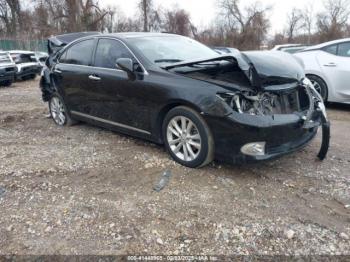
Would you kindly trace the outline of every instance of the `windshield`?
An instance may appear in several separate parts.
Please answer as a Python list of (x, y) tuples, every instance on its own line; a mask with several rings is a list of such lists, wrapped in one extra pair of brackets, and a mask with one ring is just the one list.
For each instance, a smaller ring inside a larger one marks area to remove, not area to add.
[(0, 55), (0, 63), (10, 63), (12, 62), (8, 54), (4, 53), (3, 53), (1, 54)]
[(219, 56), (217, 52), (206, 46), (196, 41), (186, 37), (178, 36), (172, 36), (146, 37), (129, 39), (129, 42), (143, 54), (149, 60), (154, 63), (167, 63), (165, 64), (202, 59), (207, 59)]
[(34, 55), (29, 53), (30, 54), (11, 54), (11, 55), (13, 59), (16, 64), (27, 63), (36, 62), (35, 56)]

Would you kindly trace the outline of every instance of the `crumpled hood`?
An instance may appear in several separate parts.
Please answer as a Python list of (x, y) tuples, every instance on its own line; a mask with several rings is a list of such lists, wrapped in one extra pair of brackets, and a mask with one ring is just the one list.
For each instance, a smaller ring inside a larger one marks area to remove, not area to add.
[[(168, 70), (180, 67), (191, 66), (197, 64), (210, 63), (225, 60), (229, 61), (235, 60), (238, 64), (238, 66), (245, 75), (250, 84), (250, 86), (256, 90), (267, 91), (273, 91), (284, 90), (294, 88), (300, 84), (305, 77), (304, 69), (302, 62), (298, 61), (297, 58), (288, 53), (277, 51), (255, 51), (241, 52), (235, 49), (231, 49), (229, 54), (227, 54), (208, 59), (174, 63), (161, 68)], [(214, 82), (212, 78), (210, 82)]]
[[(250, 51), (246, 52), (241, 53), (243, 59), (255, 69), (257, 74), (256, 78), (253, 82), (256, 87), (261, 88), (265, 90), (278, 90), (291, 88), (300, 83), (305, 76), (304, 69), (302, 63), (290, 54), (284, 52), (276, 51)], [(254, 72), (253, 74), (249, 76), (249, 77), (252, 82), (254, 76)]]

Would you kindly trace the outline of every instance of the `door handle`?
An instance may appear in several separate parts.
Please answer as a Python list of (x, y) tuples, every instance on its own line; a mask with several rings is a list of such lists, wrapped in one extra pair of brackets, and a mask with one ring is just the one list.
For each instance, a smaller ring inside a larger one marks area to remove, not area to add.
[(337, 65), (335, 63), (331, 62), (329, 63), (324, 65), (324, 66), (329, 67), (336, 67)]
[(102, 79), (99, 77), (94, 75), (90, 75), (89, 78), (91, 80), (95, 81), (99, 81)]
[(62, 73), (62, 71), (58, 69), (55, 69), (54, 72), (60, 74)]

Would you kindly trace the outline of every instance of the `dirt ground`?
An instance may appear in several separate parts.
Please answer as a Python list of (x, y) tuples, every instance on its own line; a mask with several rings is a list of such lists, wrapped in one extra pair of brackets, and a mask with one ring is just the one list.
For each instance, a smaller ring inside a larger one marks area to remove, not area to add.
[[(0, 88), (0, 254), (83, 254), (87, 255), (126, 254), (190, 254), (235, 255), (240, 254), (271, 255), (350, 254), (350, 107), (332, 105), (328, 110), (332, 125), (332, 140), (328, 158), (322, 163), (315, 158), (321, 144), (319, 138), (301, 151), (274, 161), (245, 166), (233, 166), (216, 163), (201, 169), (187, 169), (173, 162), (162, 147), (85, 124), (64, 128), (57, 127), (52, 120), (47, 118), (47, 105), (42, 102), (37, 80), (15, 83), (11, 88)], [(165, 170), (170, 170), (172, 174), (168, 185), (160, 192), (153, 190)]]

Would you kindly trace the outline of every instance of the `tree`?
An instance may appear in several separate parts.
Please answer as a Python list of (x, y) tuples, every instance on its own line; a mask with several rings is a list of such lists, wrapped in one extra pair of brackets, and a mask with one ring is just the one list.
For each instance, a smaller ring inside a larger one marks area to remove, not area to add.
[(289, 43), (293, 43), (294, 39), (293, 37), (302, 26), (303, 24), (302, 25), (303, 16), (301, 10), (296, 8), (293, 8), (287, 17), (287, 31), (288, 41)]
[(190, 36), (194, 29), (190, 21), (190, 15), (185, 10), (181, 9), (177, 9), (173, 10), (168, 10), (165, 15), (164, 24), (164, 30), (167, 32), (178, 34), (186, 36)]
[(245, 49), (259, 49), (263, 41), (265, 40), (268, 28), (269, 28), (269, 20), (267, 17), (267, 13), (270, 9), (270, 7), (265, 7), (261, 6), (259, 2), (254, 3), (245, 9), (239, 6), (239, 0), (219, 0), (219, 7), (221, 11), (225, 18), (222, 22), (224, 28), (227, 28), (226, 37), (230, 39), (230, 44), (238, 48)]
[(0, 17), (1, 21), (5, 24), (4, 29), (6, 35), (15, 35), (17, 34), (17, 30), (22, 24), (20, 17), (21, 15), (21, 8), (20, 1), (18, 0), (0, 0)]
[(304, 6), (302, 13), (302, 25), (303, 27), (307, 33), (307, 44), (310, 45), (311, 43), (313, 26), (314, 24), (314, 19), (315, 15), (313, 11), (313, 7), (311, 4)]
[(326, 11), (317, 15), (317, 29), (320, 41), (328, 41), (344, 37), (350, 13), (349, 6), (349, 2), (346, 0), (328, 0), (325, 3), (325, 9)]
[(141, 0), (139, 3), (139, 8), (141, 12), (142, 16), (143, 26), (143, 30), (144, 32), (148, 32), (150, 31), (149, 24), (149, 18), (153, 8), (153, 1), (151, 0)]

